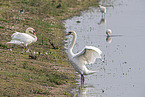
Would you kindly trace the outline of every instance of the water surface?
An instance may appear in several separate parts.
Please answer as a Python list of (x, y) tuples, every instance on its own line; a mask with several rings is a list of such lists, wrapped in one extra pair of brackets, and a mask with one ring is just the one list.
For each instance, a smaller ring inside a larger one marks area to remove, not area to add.
[[(104, 19), (96, 6), (96, 8), (91, 8), (87, 11), (83, 11), (80, 16), (76, 16), (72, 18), (65, 21), (66, 32), (73, 30), (77, 32), (77, 40), (73, 50), (75, 53), (82, 50), (86, 45), (89, 45), (97, 47), (102, 50), (102, 58), (104, 62), (98, 59), (96, 60), (95, 64), (86, 66), (91, 70), (99, 70), (99, 72), (85, 77), (85, 81), (84, 85), (79, 84), (77, 88), (71, 92), (75, 95), (73, 96), (84, 97), (139, 97), (145, 97), (145, 62), (144, 64), (145, 58), (145, 43), (144, 45), (145, 37), (145, 0), (118, 0), (113, 1), (102, 3), (102, 4), (107, 7), (107, 13)], [(112, 35), (114, 35), (107, 40), (107, 38), (105, 34), (108, 28), (112, 30)], [(68, 40), (71, 41), (71, 36)]]

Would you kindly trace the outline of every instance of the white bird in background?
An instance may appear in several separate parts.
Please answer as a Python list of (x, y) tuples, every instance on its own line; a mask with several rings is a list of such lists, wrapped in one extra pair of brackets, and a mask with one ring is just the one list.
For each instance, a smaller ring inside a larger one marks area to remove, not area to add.
[(84, 65), (89, 64), (93, 64), (95, 62), (96, 58), (101, 58), (101, 56), (100, 56), (102, 52), (100, 49), (93, 46), (85, 46), (85, 48), (81, 51), (78, 53), (74, 54), (73, 51), (72, 51), (77, 37), (76, 34), (76, 32), (74, 31), (69, 32), (67, 35), (73, 35), (72, 43), (71, 44), (68, 50), (68, 55), (72, 65), (76, 71), (80, 74), (81, 74), (81, 81), (85, 82), (84, 81), (84, 75), (87, 75), (92, 74), (97, 72), (98, 71), (94, 71), (88, 70), (86, 66)]
[(107, 29), (106, 32), (107, 36), (110, 37), (111, 37), (112, 32), (111, 29)]
[(14, 33), (13, 33), (11, 37), (13, 39), (9, 42), (6, 43), (8, 43), (20, 45), (22, 46), (23, 44), (25, 47), (25, 51), (27, 47), (27, 45), (28, 45), (32, 43), (37, 41), (37, 36), (36, 38), (35, 30), (32, 28), (30, 27), (26, 29), (26, 33), (22, 33), (14, 31), (16, 32)]
[(112, 32), (111, 29), (107, 29), (106, 32), (107, 35), (106, 40), (109, 44), (110, 43), (112, 42), (111, 35)]
[(103, 15), (103, 13), (105, 17), (106, 11), (106, 7), (99, 5), (100, 12), (102, 12), (102, 17)]

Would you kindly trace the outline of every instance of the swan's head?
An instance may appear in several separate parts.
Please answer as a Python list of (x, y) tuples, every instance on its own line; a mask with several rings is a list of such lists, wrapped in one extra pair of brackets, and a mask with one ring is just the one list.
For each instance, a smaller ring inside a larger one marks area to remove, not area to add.
[(98, 5), (99, 9), (101, 6), (102, 5)]
[(74, 35), (75, 33), (75, 31), (71, 31), (66, 34), (68, 35)]
[(107, 36), (111, 36), (112, 31), (110, 30), (112, 29), (107, 29), (106, 32)]
[(33, 35), (37, 35), (35, 33), (35, 29), (34, 29), (30, 27), (26, 29), (26, 33), (32, 33)]

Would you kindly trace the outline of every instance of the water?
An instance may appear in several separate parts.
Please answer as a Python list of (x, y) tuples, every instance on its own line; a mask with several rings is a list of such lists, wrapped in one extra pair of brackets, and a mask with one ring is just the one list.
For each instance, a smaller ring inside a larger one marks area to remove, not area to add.
[[(99, 70), (99, 72), (92, 75), (85, 76), (85, 81), (84, 85), (78, 84), (78, 87), (71, 92), (77, 97), (145, 97), (145, 66), (144, 62), (145, 58), (145, 43), (144, 45), (145, 37), (145, 0), (119, 0), (113, 1), (113, 0), (102, 4), (107, 6), (107, 13), (104, 19), (96, 6), (96, 8), (91, 8), (87, 11), (83, 11), (80, 16), (76, 16), (72, 18), (65, 21), (66, 32), (73, 30), (77, 32), (77, 40), (75, 45), (73, 49), (74, 53), (80, 51), (87, 45), (95, 46), (102, 50), (102, 58), (104, 62), (98, 59), (96, 61), (93, 65), (87, 65), (88, 69), (93, 70)], [(109, 40), (106, 40), (106, 36), (105, 34), (107, 29), (111, 29), (113, 37), (109, 37)], [(71, 36), (68, 40), (71, 41)]]

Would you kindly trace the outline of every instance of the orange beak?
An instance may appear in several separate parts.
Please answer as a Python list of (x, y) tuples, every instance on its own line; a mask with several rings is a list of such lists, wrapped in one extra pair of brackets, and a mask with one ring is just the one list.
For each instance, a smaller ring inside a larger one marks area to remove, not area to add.
[(65, 35), (70, 35), (72, 33), (70, 32), (69, 32)]
[(36, 35), (34, 30), (33, 33), (35, 35)]

